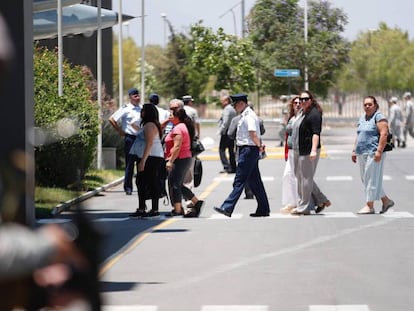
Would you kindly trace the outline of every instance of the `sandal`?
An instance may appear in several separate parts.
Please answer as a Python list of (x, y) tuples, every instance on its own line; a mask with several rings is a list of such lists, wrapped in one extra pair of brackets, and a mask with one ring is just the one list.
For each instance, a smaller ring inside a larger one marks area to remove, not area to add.
[(316, 212), (317, 214), (321, 212), (327, 207), (331, 206), (331, 202), (329, 200), (321, 204), (319, 204), (315, 210), (315, 214)]
[(364, 207), (360, 209), (357, 213), (357, 214), (366, 215), (371, 214), (375, 214), (375, 210), (374, 209), (369, 207), (370, 206), (364, 206)]
[(392, 208), (390, 207), (394, 206), (395, 202), (393, 200), (389, 200), (387, 204), (382, 206), (382, 211), (381, 209), (380, 214), (383, 214), (387, 212), (389, 208)]

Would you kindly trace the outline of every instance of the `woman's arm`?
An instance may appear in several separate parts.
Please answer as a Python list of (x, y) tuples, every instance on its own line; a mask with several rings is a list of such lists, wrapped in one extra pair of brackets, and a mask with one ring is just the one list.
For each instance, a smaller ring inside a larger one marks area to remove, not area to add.
[(377, 149), (374, 156), (374, 160), (377, 162), (381, 160), (382, 153), (384, 149), (387, 142), (388, 128), (388, 124), (386, 120), (379, 120), (381, 121), (377, 122), (377, 127), (379, 134), (379, 140)]
[(180, 152), (183, 140), (183, 136), (180, 134), (176, 134), (173, 139), (174, 144), (172, 148), (171, 149), (171, 155), (168, 159), (168, 161), (166, 165), (167, 169), (170, 169), (172, 166), (175, 160), (177, 159)]

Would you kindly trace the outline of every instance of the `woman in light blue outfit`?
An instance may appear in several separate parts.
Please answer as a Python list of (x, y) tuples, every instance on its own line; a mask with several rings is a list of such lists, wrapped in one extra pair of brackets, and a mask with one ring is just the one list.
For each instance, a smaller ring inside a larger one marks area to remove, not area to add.
[(378, 111), (379, 106), (375, 97), (371, 96), (365, 97), (363, 106), (365, 113), (358, 121), (357, 136), (352, 154), (352, 160), (354, 163), (359, 162), (361, 178), (364, 186), (366, 205), (358, 211), (358, 214), (375, 214), (374, 201), (378, 200), (382, 200), (382, 208), (380, 213), (384, 213), (395, 204), (385, 193), (383, 189), (383, 171), (386, 155), (383, 151), (387, 141), (388, 127), (388, 122), (384, 115)]

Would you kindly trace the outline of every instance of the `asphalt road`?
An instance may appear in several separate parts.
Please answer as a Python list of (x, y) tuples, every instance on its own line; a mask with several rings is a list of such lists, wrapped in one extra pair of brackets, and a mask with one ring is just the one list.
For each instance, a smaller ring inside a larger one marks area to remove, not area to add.
[[(214, 160), (215, 147), (205, 153), (203, 182), (196, 190), (197, 195), (207, 202), (199, 219), (167, 218), (162, 216), (152, 220), (128, 219), (127, 214), (135, 210), (138, 203), (136, 195), (126, 197), (121, 186), (114, 187), (86, 201), (84, 206), (106, 234), (101, 270), (102, 282), (102, 295), (106, 310), (213, 311), (221, 310), (230, 311), (368, 311), (413, 310), (414, 300), (412, 293), (414, 286), (414, 250), (413, 246), (414, 216), (411, 193), (414, 183), (414, 140), (409, 139), (408, 148), (395, 150), (387, 154), (384, 177), (385, 192), (397, 203), (386, 215), (358, 215), (354, 214), (365, 204), (358, 166), (350, 161), (354, 130), (350, 128), (325, 128), (323, 137), (325, 156), (320, 160), (315, 179), (333, 204), (320, 215), (302, 216), (284, 216), (279, 213), (284, 162), (279, 156), (278, 142), (271, 137), (265, 141), (269, 149), (269, 157), (259, 163), (272, 211), (271, 217), (258, 219), (248, 217), (256, 208), (256, 201), (241, 199), (231, 219), (214, 213), (213, 206), (219, 206), (231, 190), (233, 175), (219, 174), (221, 166), (218, 160)], [(167, 206), (161, 206), (163, 214), (171, 209)], [(379, 201), (375, 210), (381, 210)]]

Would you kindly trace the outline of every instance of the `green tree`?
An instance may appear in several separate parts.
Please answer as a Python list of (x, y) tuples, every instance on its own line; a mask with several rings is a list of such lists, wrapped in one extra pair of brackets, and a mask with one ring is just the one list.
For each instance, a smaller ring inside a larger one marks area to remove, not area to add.
[[(131, 78), (135, 75), (137, 62), (140, 58), (140, 49), (136, 46), (135, 42), (132, 38), (128, 38), (123, 40), (123, 46), (122, 44), (123, 52), (122, 54), (123, 58), (123, 85), (124, 91), (129, 89), (133, 87), (139, 87), (139, 85), (134, 84), (134, 80)], [(118, 39), (114, 36), (113, 51), (113, 74), (114, 90), (114, 94), (119, 94), (119, 54)]]
[(414, 60), (412, 56), (414, 55), (414, 43), (410, 42), (408, 34), (397, 28), (391, 29), (384, 23), (380, 23), (378, 29), (372, 31), (362, 32), (352, 44), (351, 50), (349, 54), (349, 60), (338, 80), (338, 85), (342, 90), (350, 92), (355, 91), (374, 93), (382, 92), (386, 96), (397, 90), (401, 92), (411, 88), (414, 83)]
[(257, 57), (258, 62), (257, 66), (261, 69), (260, 77), (263, 83), (262, 88), (268, 93), (274, 95), (287, 92), (289, 81), (285, 78), (276, 78), (272, 76), (275, 69), (287, 69), (294, 68), (300, 69), (302, 74), (300, 78), (291, 80), (293, 92), (298, 92), (303, 88), (305, 67), (308, 67), (308, 81), (312, 91), (321, 95), (325, 95), (335, 79), (342, 65), (346, 59), (349, 48), (347, 42), (341, 35), (347, 22), (347, 17), (343, 11), (332, 7), (329, 1), (309, 1), (308, 20), (308, 42), (306, 43), (304, 37), (304, 11), (298, 5), (299, 0), (258, 0), (252, 9), (248, 18), (249, 31), (251, 40), (259, 53)]
[(71, 66), (65, 59), (63, 69), (63, 96), (58, 97), (58, 75), (57, 54), (46, 49), (35, 47), (34, 56), (34, 115), (36, 131), (35, 166), (36, 172), (36, 182), (41, 185), (54, 186), (66, 186), (80, 180), (93, 162), (96, 150), (97, 138), (99, 129), (98, 110), (96, 102), (91, 100), (94, 92), (88, 88), (90, 78), (89, 71), (79, 66)]
[[(191, 29), (193, 51), (189, 66), (195, 71), (202, 73), (204, 77), (214, 76), (215, 80), (215, 90), (227, 89), (236, 92), (242, 91), (247, 92), (254, 90), (255, 81), (254, 53), (251, 41), (248, 39), (239, 39), (235, 36), (226, 34), (220, 27), (215, 34), (211, 28), (204, 27), (200, 24), (194, 24)], [(205, 82), (207, 84), (208, 78)]]

